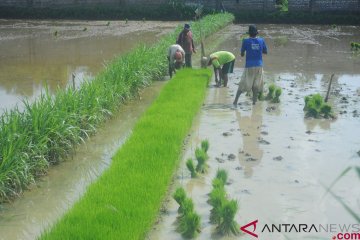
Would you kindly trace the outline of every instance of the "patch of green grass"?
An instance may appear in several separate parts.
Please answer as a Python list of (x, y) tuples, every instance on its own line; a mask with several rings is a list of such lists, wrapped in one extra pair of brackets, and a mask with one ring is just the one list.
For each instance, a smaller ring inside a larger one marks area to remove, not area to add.
[(207, 171), (207, 167), (206, 161), (207, 161), (209, 157), (207, 154), (207, 152), (209, 148), (209, 144), (208, 140), (205, 140), (201, 141), (201, 147), (196, 148), (195, 152), (195, 156), (197, 161), (196, 169), (194, 166), (194, 163), (192, 159), (188, 159), (186, 163), (186, 165), (191, 174), (192, 179), (193, 178), (197, 177), (197, 174), (200, 173), (200, 174), (208, 172)]
[[(268, 88), (268, 93), (266, 97), (265, 96), (265, 100), (268, 100), (273, 102), (274, 103), (278, 103), (280, 102), (280, 98), (282, 91), (283, 90), (279, 87), (278, 87), (274, 84), (270, 84), (270, 86)], [(257, 97), (260, 98), (260, 97), (261, 96)]]
[(272, 100), (274, 96), (274, 93), (276, 88), (275, 84), (271, 84), (268, 88), (269, 92), (268, 90), (268, 93), (266, 97), (266, 100)]
[(350, 45), (351, 45), (351, 49), (355, 51), (356, 51), (360, 50), (360, 43), (355, 42), (351, 42)]
[(207, 166), (206, 161), (208, 158), (208, 157), (205, 151), (201, 148), (196, 148), (195, 153), (196, 158), (198, 162), (198, 163), (196, 167), (196, 171), (200, 173), (205, 173), (207, 170)]
[(232, 234), (236, 235), (239, 234), (239, 228), (238, 224), (234, 219), (236, 214), (238, 210), (238, 205), (237, 201), (233, 200), (228, 200), (226, 194), (225, 188), (225, 184), (227, 180), (227, 171), (218, 169), (216, 176), (213, 180), (212, 183), (213, 188), (209, 195), (209, 199), (208, 203), (213, 207), (210, 211), (210, 222), (217, 225), (217, 232), (223, 235), (228, 235)]
[(227, 181), (228, 177), (228, 174), (226, 170), (222, 169), (218, 169), (217, 173), (216, 174), (216, 179), (220, 179), (222, 181), (223, 185), (225, 185)]
[(195, 167), (194, 162), (191, 158), (186, 161), (186, 165), (191, 174), (191, 178), (193, 178), (197, 177), (197, 173)]
[(174, 171), (178, 163), (181, 152), (182, 142), (191, 127), (193, 118), (199, 109), (204, 99), (207, 84), (211, 76), (211, 71), (205, 69), (199, 70), (185, 69), (177, 72), (176, 76), (165, 86), (159, 96), (137, 123), (133, 130), (133, 133), (114, 157), (110, 167), (95, 183), (91, 185), (86, 193), (81, 199), (53, 228), (45, 232), (40, 239), (143, 239), (150, 228), (159, 211), (162, 200), (166, 192)]
[(275, 89), (275, 95), (272, 101), (272, 102), (277, 103), (281, 102), (280, 101), (280, 96), (282, 93), (282, 89), (278, 87), (278, 88)]
[(204, 151), (206, 154), (209, 148), (209, 141), (208, 140), (205, 140), (201, 141), (201, 147)]
[(177, 231), (181, 233), (183, 237), (188, 238), (193, 238), (200, 232), (201, 220), (200, 216), (194, 211), (194, 206), (193, 202), (191, 198), (187, 198), (186, 195), (185, 190), (181, 187), (177, 188), (173, 196), (174, 196), (175, 201), (180, 205), (179, 208), (182, 211), (179, 211)]
[(183, 206), (186, 198), (186, 194), (184, 189), (180, 187), (178, 188), (177, 188), (173, 195), (174, 200), (178, 203), (179, 207), (178, 212), (182, 212)]
[(209, 203), (213, 208), (210, 211), (210, 222), (214, 224), (219, 224), (221, 220), (221, 209), (226, 199), (226, 193), (224, 188), (222, 187), (214, 187), (210, 194)]
[(222, 206), (220, 212), (221, 219), (219, 224), (217, 227), (217, 229), (221, 234), (226, 235), (234, 234), (235, 235), (239, 234), (239, 226), (237, 222), (234, 219), (238, 209), (238, 205), (237, 201), (233, 200), (225, 200), (225, 201)]
[(200, 231), (201, 223), (201, 219), (199, 215), (197, 213), (193, 212), (188, 212), (190, 213), (185, 214), (183, 218), (181, 220), (179, 225), (178, 230), (182, 235), (185, 238), (194, 238)]
[(313, 95), (309, 95), (304, 97), (305, 104), (304, 109), (305, 113), (305, 117), (322, 118), (320, 117), (329, 118), (333, 118), (335, 117), (332, 111), (332, 107), (329, 104), (325, 103), (323, 97), (319, 94), (315, 94)]

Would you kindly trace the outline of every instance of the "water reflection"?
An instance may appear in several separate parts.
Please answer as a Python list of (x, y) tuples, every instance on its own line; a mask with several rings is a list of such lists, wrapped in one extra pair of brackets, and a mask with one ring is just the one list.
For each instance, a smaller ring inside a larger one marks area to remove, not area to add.
[(250, 116), (243, 116), (237, 109), (235, 112), (237, 121), (243, 137), (243, 149), (239, 148), (239, 152), (238, 157), (241, 165), (244, 169), (244, 173), (245, 177), (250, 178), (253, 174), (254, 167), (258, 165), (261, 161), (263, 156), (263, 151), (260, 146), (259, 140), (261, 140), (261, 128), (263, 119), (262, 114), (262, 103), (257, 103), (252, 109)]

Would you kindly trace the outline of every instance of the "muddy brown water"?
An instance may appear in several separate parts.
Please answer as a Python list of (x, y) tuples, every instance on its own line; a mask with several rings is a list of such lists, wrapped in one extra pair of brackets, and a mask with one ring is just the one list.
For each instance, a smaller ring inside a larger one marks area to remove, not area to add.
[(105, 64), (116, 56), (127, 53), (138, 44), (143, 43), (148, 44), (152, 43), (168, 32), (173, 30), (178, 24), (177, 22), (158, 22), (148, 21), (144, 22), (106, 21), (40, 21), (6, 20), (0, 20), (0, 112), (13, 107), (17, 104), (22, 108), (21, 99), (26, 98), (32, 100), (40, 94), (46, 84), (51, 92), (55, 92), (58, 87), (62, 88), (73, 84), (72, 77), (74, 73), (76, 86), (86, 79), (91, 79), (102, 69)]
[[(21, 98), (35, 99), (42, 90), (45, 81), (53, 93), (58, 87), (63, 88), (72, 83), (72, 73), (76, 74), (76, 82), (77, 86), (85, 79), (91, 78), (103, 68), (103, 64), (117, 56), (128, 52), (139, 43), (152, 43), (179, 24), (175, 22), (137, 22), (111, 21), (109, 27), (107, 22), (97, 21), (86, 22), (80, 21), (20, 21), (0, 20), (0, 112), (21, 103)], [(34, 239), (48, 226), (56, 221), (84, 192), (87, 186), (93, 181), (108, 167), (115, 152), (123, 143), (129, 135), (136, 121), (156, 97), (166, 82), (161, 81), (154, 83), (141, 92), (141, 99), (135, 99), (120, 108), (120, 112), (98, 130), (96, 135), (77, 148), (76, 153), (71, 158), (60, 164), (51, 168), (48, 174), (12, 203), (0, 205), (0, 240), (25, 239)], [(55, 31), (59, 32), (54, 36)], [(84, 26), (87, 30), (83, 31)]]
[[(191, 136), (168, 196), (165, 200), (159, 219), (146, 239), (183, 239), (177, 231), (177, 203), (170, 197), (176, 187), (182, 186), (194, 201), (195, 209), (201, 217), (201, 232), (196, 239), (257, 239), (245, 233), (236, 237), (231, 236), (223, 237), (216, 234), (216, 226), (209, 223), (209, 215), (211, 207), (207, 202), (212, 180), (218, 169), (228, 170), (229, 178), (226, 188), (228, 198), (237, 200), (239, 205), (236, 221), (242, 226), (253, 221), (259, 220), (255, 232), (259, 239), (269, 240), (298, 239), (330, 239), (341, 231), (340, 226), (350, 226), (349, 232), (360, 231), (359, 224), (331, 194), (324, 195), (327, 188), (341, 173), (347, 166), (360, 166), (360, 137), (360, 55), (352, 53), (349, 43), (360, 39), (360, 27), (344, 26), (333, 28), (326, 26), (278, 25), (258, 25), (261, 35), (265, 37), (270, 52), (265, 58), (265, 70), (266, 86), (273, 82), (282, 88), (281, 102), (277, 104), (264, 101), (252, 106), (250, 98), (244, 95), (239, 98), (240, 105), (233, 107), (232, 102), (243, 70), (244, 60), (239, 56), (240, 34), (246, 32), (246, 25), (232, 25), (216, 36), (225, 38), (216, 49), (236, 52), (236, 68), (233, 74), (229, 74), (229, 88), (221, 88), (209, 87), (207, 97), (191, 132)], [(330, 101), (337, 116), (337, 120), (304, 119), (304, 96), (314, 93), (320, 93), (325, 96), (330, 76), (333, 72), (335, 76), (330, 97)], [(356, 213), (360, 214), (360, 178), (353, 169), (339, 180), (331, 190)], [(208, 166), (208, 173), (192, 180), (185, 164), (188, 158), (195, 158), (194, 153), (203, 139), (208, 139), (210, 143)], [(290, 232), (270, 232), (262, 229), (268, 224), (304, 224), (328, 227), (328, 231), (304, 233), (296, 233), (294, 229)]]

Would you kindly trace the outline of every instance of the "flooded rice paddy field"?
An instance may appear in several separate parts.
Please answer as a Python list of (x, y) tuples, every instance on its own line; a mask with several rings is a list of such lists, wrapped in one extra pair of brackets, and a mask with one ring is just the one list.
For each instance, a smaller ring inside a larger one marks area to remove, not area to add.
[[(234, 107), (232, 103), (244, 66), (244, 60), (239, 56), (240, 34), (246, 32), (247, 25), (232, 25), (216, 36), (225, 38), (218, 48), (236, 53), (236, 61), (234, 74), (229, 74), (229, 88), (215, 88), (212, 81), (206, 100), (194, 125), (188, 142), (184, 149), (184, 155), (170, 192), (166, 199), (158, 220), (146, 239), (183, 239), (176, 231), (178, 206), (171, 196), (176, 187), (182, 186), (194, 202), (195, 211), (200, 213), (202, 230), (197, 239), (256, 239), (249, 235), (221, 237), (215, 233), (215, 226), (209, 223), (210, 206), (207, 202), (209, 194), (212, 188), (211, 183), (218, 169), (228, 170), (229, 180), (225, 187), (229, 198), (237, 200), (240, 206), (235, 220), (242, 226), (258, 219), (256, 231), (260, 239), (273, 240), (292, 239), (331, 239), (336, 233), (341, 232), (338, 226), (358, 223), (331, 194), (325, 195), (326, 189), (347, 167), (360, 165), (360, 137), (360, 56), (352, 53), (349, 43), (360, 39), (360, 27), (346, 26), (333, 28), (329, 26), (273, 25), (258, 25), (259, 31), (267, 42), (269, 54), (264, 58), (266, 87), (272, 82), (282, 88), (281, 102), (277, 104), (264, 101), (252, 106), (251, 99), (243, 94), (239, 100), (240, 105)], [(335, 74), (329, 101), (338, 117), (334, 120), (318, 119), (304, 119), (304, 96), (318, 92), (325, 96), (331, 74)], [(360, 179), (355, 170), (351, 170), (336, 183), (332, 190), (338, 197), (356, 213), (360, 213)], [(192, 180), (185, 165), (185, 161), (189, 158), (195, 159), (195, 150), (205, 138), (210, 142), (208, 166), (208, 173)], [(332, 232), (290, 233), (270, 233), (262, 230), (265, 224), (307, 224), (324, 225), (335, 224)]]
[(79, 86), (81, 82), (94, 76), (103, 68), (105, 64), (116, 56), (127, 53), (138, 44), (143, 43), (148, 44), (152, 43), (168, 32), (173, 30), (178, 24), (177, 22), (158, 22), (148, 21), (144, 22), (106, 21), (40, 21), (0, 20), (0, 112), (13, 107), (18, 104), (21, 109), (21, 99), (26, 98), (31, 100), (38, 96), (46, 84), (52, 93), (59, 87), (63, 88), (73, 84), (73, 73), (76, 86)]

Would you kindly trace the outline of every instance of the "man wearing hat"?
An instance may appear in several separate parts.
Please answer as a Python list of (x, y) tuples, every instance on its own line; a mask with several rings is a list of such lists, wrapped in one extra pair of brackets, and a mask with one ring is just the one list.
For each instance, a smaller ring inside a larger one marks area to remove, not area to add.
[(184, 28), (181, 33), (180, 33), (176, 42), (178, 44), (184, 49), (185, 53), (185, 63), (186, 67), (192, 67), (192, 53), (196, 53), (195, 46), (194, 46), (192, 33), (190, 29), (190, 25), (185, 23)]
[[(228, 82), (228, 73), (233, 73), (233, 70), (235, 61), (235, 57), (231, 52), (225, 51), (219, 51), (211, 54), (207, 60), (208, 61), (207, 66), (213, 65), (214, 69), (216, 86), (220, 87), (221, 85), (221, 80), (223, 80), (223, 84), (225, 88), (226, 87)], [(203, 58), (202, 61), (206, 61), (206, 58)]]
[(241, 50), (241, 56), (244, 57), (246, 51), (246, 58), (245, 69), (240, 82), (233, 105), (237, 105), (238, 99), (243, 92), (247, 92), (252, 91), (253, 95), (253, 106), (256, 103), (259, 93), (263, 91), (263, 63), (262, 54), (267, 54), (267, 47), (263, 38), (257, 37), (258, 32), (255, 25), (250, 25), (248, 33), (249, 33), (250, 37), (243, 40)]
[(172, 76), (172, 72), (176, 73), (176, 69), (180, 69), (185, 63), (185, 52), (181, 46), (177, 44), (174, 44), (169, 47), (167, 56), (169, 64), (169, 73), (170, 79)]

